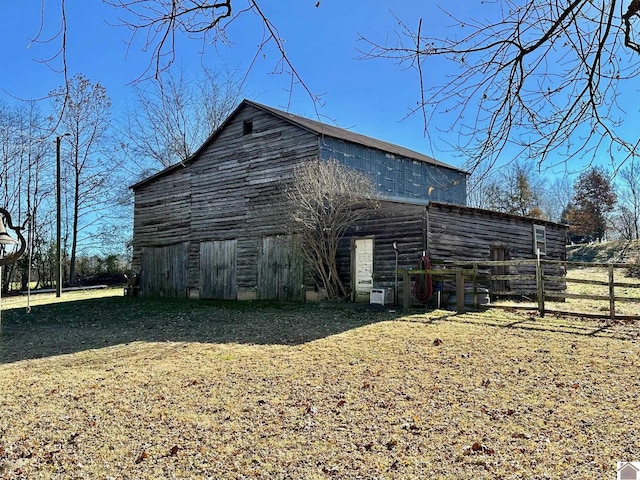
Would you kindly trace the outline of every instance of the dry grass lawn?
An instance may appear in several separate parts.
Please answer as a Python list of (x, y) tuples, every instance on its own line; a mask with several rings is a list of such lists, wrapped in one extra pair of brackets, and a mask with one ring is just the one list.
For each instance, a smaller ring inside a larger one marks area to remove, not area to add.
[[(610, 310), (608, 278), (608, 269), (601, 267), (573, 267), (567, 273), (567, 290), (575, 294), (603, 296), (603, 300), (599, 300), (580, 298), (569, 298), (563, 302), (545, 301), (545, 311), (556, 312), (571, 312), (588, 315), (597, 315), (605, 318), (610, 316)], [(627, 268), (614, 268), (614, 281), (615, 311), (616, 315), (621, 317), (636, 316), (640, 315), (640, 278), (631, 277), (627, 275)], [(497, 303), (503, 306), (526, 307), (536, 310), (539, 304), (531, 298), (529, 302), (521, 300), (501, 300)], [(605, 282), (604, 286), (587, 283), (577, 283), (570, 280), (583, 280)]]
[(236, 304), (116, 297), (34, 306), (31, 313), (3, 305), (0, 363), (0, 479), (138, 479), (271, 478), (280, 479), (385, 478), (503, 479), (615, 478), (616, 461), (640, 461), (640, 395), (638, 327), (630, 323), (606, 323), (491, 310), (457, 316), (445, 311), (407, 314), (385, 310), (270, 304)]

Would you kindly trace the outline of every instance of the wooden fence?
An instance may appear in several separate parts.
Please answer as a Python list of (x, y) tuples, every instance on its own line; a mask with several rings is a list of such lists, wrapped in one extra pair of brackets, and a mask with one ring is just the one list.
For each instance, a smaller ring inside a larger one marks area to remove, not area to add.
[[(456, 305), (457, 313), (465, 313), (465, 296), (473, 296), (472, 307), (479, 307), (480, 288), (487, 287), (492, 297), (509, 297), (522, 301), (508, 305), (494, 304), (490, 306), (501, 308), (536, 309), (542, 317), (547, 313), (563, 314), (615, 319), (617, 318), (640, 319), (638, 314), (621, 314), (616, 311), (616, 305), (622, 303), (640, 304), (640, 281), (617, 281), (616, 270), (638, 268), (638, 265), (626, 263), (599, 263), (573, 262), (532, 259), (524, 260), (468, 262), (461, 264), (451, 264), (443, 268), (427, 270), (398, 270), (403, 279), (403, 305), (406, 310), (411, 306), (411, 277), (418, 274), (431, 274), (434, 280), (448, 282), (455, 287)], [(563, 305), (570, 299), (579, 299), (606, 302), (607, 308), (599, 308), (599, 312), (587, 312), (574, 310), (569, 307), (559, 309), (558, 304)], [(571, 272), (581, 268), (596, 268), (606, 270), (606, 279), (572, 277)], [(577, 293), (570, 290), (569, 285), (589, 285), (603, 288), (607, 293)], [(508, 289), (496, 289), (495, 286), (510, 285)], [(617, 295), (621, 288), (626, 295)]]

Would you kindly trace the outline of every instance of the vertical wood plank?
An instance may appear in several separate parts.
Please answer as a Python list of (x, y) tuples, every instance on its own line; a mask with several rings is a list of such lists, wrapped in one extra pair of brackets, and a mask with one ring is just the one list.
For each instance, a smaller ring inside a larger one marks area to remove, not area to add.
[(262, 238), (258, 248), (257, 270), (258, 270), (257, 293), (258, 299), (269, 300), (300, 301), (304, 300), (303, 278), (304, 274), (302, 258), (295, 254), (292, 235), (277, 235)]
[(403, 269), (402, 271), (403, 281), (403, 308), (407, 311), (410, 307), (411, 293), (410, 276), (408, 271)]
[(543, 266), (540, 259), (540, 250), (537, 250), (536, 273), (536, 286), (538, 301), (538, 309), (541, 317), (545, 317), (545, 309), (544, 294), (545, 296), (544, 287), (544, 277)]
[(144, 295), (170, 297), (182, 297), (186, 295), (188, 272), (188, 264), (189, 242), (184, 242), (174, 245), (143, 249), (141, 257), (141, 293)]
[(456, 272), (456, 310), (459, 315), (465, 313), (465, 305), (464, 307), (465, 298), (464, 275), (462, 269), (457, 269)]
[(611, 320), (615, 320), (615, 301), (614, 278), (614, 269), (613, 265), (609, 265), (608, 268), (609, 295), (610, 307), (610, 316)]
[(200, 298), (207, 299), (219, 299), (232, 300), (237, 298), (237, 252), (237, 239), (216, 241), (201, 242), (200, 247)]

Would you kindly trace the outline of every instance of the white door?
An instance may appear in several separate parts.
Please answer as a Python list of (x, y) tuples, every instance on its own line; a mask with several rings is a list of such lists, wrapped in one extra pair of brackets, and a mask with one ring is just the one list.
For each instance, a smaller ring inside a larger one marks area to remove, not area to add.
[(354, 280), (355, 284), (355, 302), (369, 302), (370, 291), (373, 286), (373, 239), (357, 239), (355, 242), (355, 276)]

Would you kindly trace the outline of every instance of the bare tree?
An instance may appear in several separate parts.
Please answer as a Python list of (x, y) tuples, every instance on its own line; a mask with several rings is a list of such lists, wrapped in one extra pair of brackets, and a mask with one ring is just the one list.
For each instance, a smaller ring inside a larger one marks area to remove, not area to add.
[(477, 184), (471, 185), (473, 207), (475, 206), (518, 215), (540, 217), (542, 204), (545, 188), (545, 180), (536, 173), (531, 164), (516, 162), (490, 175), (481, 175)]
[(551, 178), (545, 189), (541, 207), (550, 221), (563, 222), (563, 214), (572, 202), (573, 196), (573, 181), (566, 175), (556, 176)]
[(633, 240), (640, 239), (640, 168), (636, 162), (630, 162), (626, 167), (621, 170), (617, 178), (617, 195), (618, 205), (615, 224), (619, 232), (624, 239)]
[(70, 227), (70, 246), (69, 281), (72, 285), (75, 281), (75, 263), (79, 245), (88, 241), (95, 233), (95, 226), (100, 222), (105, 209), (110, 208), (108, 182), (116, 166), (107, 160), (103, 148), (108, 137), (111, 103), (103, 86), (98, 82), (92, 82), (79, 73), (72, 78), (68, 84), (51, 93), (54, 100), (54, 109), (61, 114), (61, 124), (65, 134), (69, 135), (64, 145), (69, 145), (63, 157), (64, 170), (63, 175), (70, 200), (64, 204), (72, 209), (68, 214), (69, 221), (64, 223)]
[(339, 243), (348, 228), (368, 214), (377, 206), (374, 183), (365, 174), (353, 170), (334, 160), (325, 161), (313, 160), (302, 164), (295, 169), (293, 179), (285, 191), (288, 207), (287, 225), (290, 233), (296, 236), (298, 251), (306, 263), (313, 271), (319, 286), (324, 289), (329, 299), (345, 299), (349, 293), (338, 274), (336, 258)]
[(141, 84), (136, 86), (136, 104), (130, 112), (128, 122), (123, 133), (128, 139), (132, 158), (150, 159), (155, 166), (165, 167), (187, 159), (226, 118), (239, 103), (241, 95), (240, 81), (231, 73), (205, 70), (202, 76), (190, 80), (182, 70), (178, 75), (167, 73), (161, 83)]
[(26, 290), (31, 277), (31, 262), (43, 257), (43, 251), (46, 247), (46, 239), (50, 234), (51, 205), (49, 201), (52, 190), (51, 146), (50, 139), (47, 135), (48, 125), (42, 114), (34, 102), (26, 102), (18, 108), (17, 137), (19, 161), (19, 171), (15, 172), (15, 179), (20, 186), (19, 191), (19, 202), (17, 206), (16, 219), (23, 225), (28, 227), (26, 235), (27, 244), (25, 253), (15, 266), (18, 270), (21, 291)]
[[(22, 185), (22, 180), (20, 176), (21, 160), (19, 138), (19, 126), (22, 120), (18, 111), (5, 105), (0, 105), (0, 207), (4, 208), (15, 215), (20, 205)], [(11, 264), (5, 269), (1, 269), (0, 288), (1, 292), (7, 292), (15, 264)], [(4, 223), (4, 216), (0, 220)]]
[(25, 254), (17, 264), (12, 264), (3, 271), (5, 290), (8, 286), (8, 279), (11, 275), (22, 283), (22, 289), (26, 288), (29, 269), (28, 259), (39, 254), (42, 247), (41, 239), (48, 234), (48, 206), (46, 201), (51, 191), (51, 170), (47, 168), (50, 163), (47, 155), (50, 145), (46, 137), (47, 123), (34, 102), (25, 102), (14, 106), (0, 105), (0, 183), (2, 187), (2, 197), (0, 205), (11, 213), (14, 223), (26, 227), (27, 246)]
[[(485, 162), (492, 166), (502, 153), (514, 157), (528, 157), (539, 165), (568, 160), (578, 155), (593, 158), (604, 149), (608, 152), (613, 163), (621, 164), (624, 159), (638, 154), (638, 137), (633, 130), (626, 137), (620, 126), (629, 107), (638, 109), (636, 91), (626, 96), (620, 86), (637, 78), (640, 68), (637, 29), (640, 24), (640, 2), (636, 0), (572, 0), (565, 2), (554, 0), (497, 0), (493, 2), (481, 2), (479, 18), (460, 17), (445, 12), (453, 27), (451, 36), (442, 38), (428, 34), (420, 18), (409, 24), (398, 19), (399, 29), (384, 42), (363, 38), (368, 46), (363, 52), (364, 58), (387, 58), (416, 70), (419, 84), (418, 106), (412, 111), (424, 115), (425, 132), (433, 120), (445, 114), (452, 116), (450, 127), (460, 133), (462, 150), (472, 158), (470, 170)], [(450, 75), (443, 75), (443, 84), (431, 83), (434, 76), (426, 74), (448, 63), (452, 68)]]
[(7, 209), (15, 215), (20, 206), (22, 197), (21, 195), (23, 187), (21, 172), (23, 164), (23, 157), (21, 154), (23, 145), (21, 144), (25, 139), (21, 138), (21, 128), (24, 123), (24, 119), (19, 109), (4, 104), (0, 104), (0, 183), (1, 187), (0, 200), (0, 206)]

